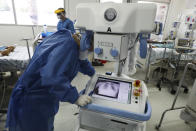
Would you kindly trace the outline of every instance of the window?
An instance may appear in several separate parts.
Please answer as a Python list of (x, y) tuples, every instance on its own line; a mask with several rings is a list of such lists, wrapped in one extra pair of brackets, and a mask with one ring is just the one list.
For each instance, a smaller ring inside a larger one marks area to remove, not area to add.
[(110, 2), (121, 3), (124, 1), (122, 0), (100, 0), (100, 3)]
[[(64, 0), (37, 0), (37, 8), (38, 16), (37, 14), (38, 18), (38, 24), (41, 25), (47, 24), (48, 25), (57, 25), (57, 23), (59, 20), (57, 18), (56, 13), (55, 15), (54, 11), (59, 8), (63, 8), (64, 6)], [(34, 1), (36, 0), (31, 0)]]
[(57, 8), (64, 7), (64, 0), (55, 0), (51, 1), (47, 0), (14, 0), (15, 2), (16, 15), (17, 21), (18, 24), (27, 25), (45, 25), (43, 24), (52, 25), (56, 25), (58, 21), (58, 20), (54, 12)]
[(14, 24), (15, 23), (14, 18), (14, 16), (12, 4), (12, 0), (0, 0), (0, 24)]

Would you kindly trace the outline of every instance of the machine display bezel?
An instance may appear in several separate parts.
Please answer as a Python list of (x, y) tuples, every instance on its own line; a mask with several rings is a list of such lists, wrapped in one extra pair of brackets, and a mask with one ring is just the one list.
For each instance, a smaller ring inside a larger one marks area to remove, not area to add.
[[(117, 83), (121, 84), (119, 83), (125, 83), (129, 84), (129, 91), (127, 104), (128, 102), (130, 105), (131, 100), (132, 86), (132, 82), (130, 81), (125, 81), (117, 79), (113, 79), (104, 77), (98, 77), (93, 89), (92, 94), (92, 95), (96, 95), (101, 96), (108, 98), (115, 99), (117, 100), (118, 99), (119, 91), (118, 94), (116, 97), (115, 97), (107, 95), (105, 95), (97, 93), (97, 88), (98, 90), (97, 85), (100, 81), (104, 81)], [(120, 86), (119, 89), (118, 91), (120, 90)]]

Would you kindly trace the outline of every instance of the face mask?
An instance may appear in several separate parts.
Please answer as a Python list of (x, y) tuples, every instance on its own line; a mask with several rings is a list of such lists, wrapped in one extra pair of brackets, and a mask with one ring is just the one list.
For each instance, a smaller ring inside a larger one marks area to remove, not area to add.
[(57, 18), (60, 19), (62, 17), (59, 15), (57, 15)]

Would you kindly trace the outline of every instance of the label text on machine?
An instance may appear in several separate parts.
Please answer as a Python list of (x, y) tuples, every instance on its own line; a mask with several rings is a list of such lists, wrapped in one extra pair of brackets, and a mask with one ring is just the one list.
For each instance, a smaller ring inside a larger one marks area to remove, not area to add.
[(112, 42), (108, 42), (98, 41), (98, 45), (103, 46), (109, 47), (113, 47), (113, 43)]

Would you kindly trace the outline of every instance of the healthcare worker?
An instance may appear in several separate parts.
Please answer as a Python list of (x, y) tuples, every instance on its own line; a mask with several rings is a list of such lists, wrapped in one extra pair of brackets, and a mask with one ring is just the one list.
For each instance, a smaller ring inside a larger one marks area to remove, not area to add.
[(55, 14), (57, 14), (57, 18), (60, 19), (57, 25), (57, 30), (60, 30), (65, 29), (70, 30), (73, 35), (75, 32), (74, 26), (72, 21), (68, 18), (66, 17), (66, 13), (64, 9), (62, 8), (57, 8), (59, 9), (55, 10)]
[[(91, 97), (84, 95), (79, 95), (76, 88), (71, 85), (71, 81), (72, 81), (79, 71), (91, 77), (96, 72), (87, 59), (80, 57), (80, 47), (83, 47), (82, 52), (84, 52), (87, 46), (78, 44), (89, 44), (90, 37), (86, 36), (80, 42), (75, 35), (73, 38), (69, 30), (60, 30), (50, 36), (46, 37), (43, 42), (38, 45), (32, 58), (27, 68), (22, 76), (20, 77), (13, 90), (9, 105), (6, 126), (9, 127), (9, 131), (54, 131), (54, 126), (53, 126), (55, 114), (58, 112), (59, 106), (59, 101), (74, 103), (80, 106), (83, 106), (91, 102)], [(82, 60), (78, 58), (83, 58)]]

